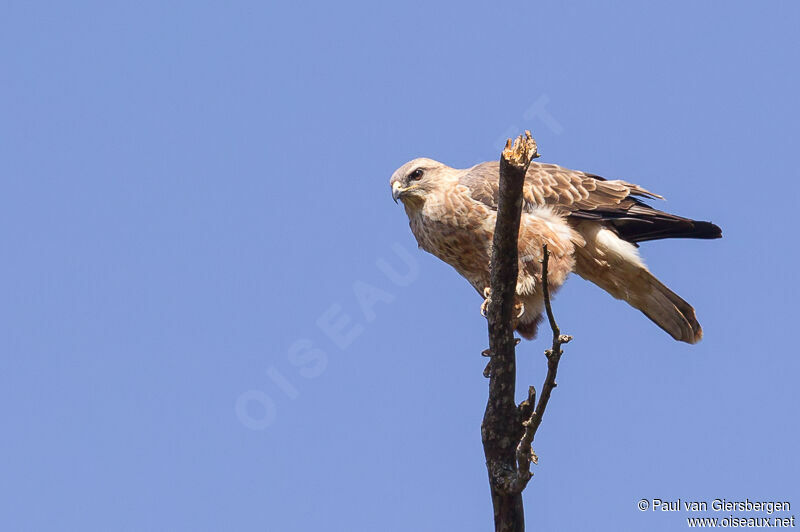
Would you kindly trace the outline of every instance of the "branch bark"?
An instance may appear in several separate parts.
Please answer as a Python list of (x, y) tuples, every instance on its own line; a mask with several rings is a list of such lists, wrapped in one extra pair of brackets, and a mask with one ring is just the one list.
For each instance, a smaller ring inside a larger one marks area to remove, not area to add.
[(487, 313), (489, 333), (489, 348), (483, 354), (491, 357), (485, 373), (489, 378), (489, 396), (481, 428), (482, 437), (494, 511), (495, 531), (500, 532), (523, 532), (525, 527), (522, 493), (532, 475), (530, 465), (538, 460), (532, 449), (532, 443), (554, 387), (558, 364), (562, 353), (561, 346), (572, 338), (561, 334), (552, 313), (547, 275), (549, 252), (544, 245), (542, 284), (547, 315), (553, 334), (552, 348), (545, 352), (548, 362), (548, 371), (537, 405), (535, 388), (529, 387), (528, 399), (518, 406), (515, 402), (516, 375), (514, 325), (512, 319), (518, 273), (518, 239), (523, 200), (522, 191), (526, 172), (532, 158), (538, 157), (537, 145), (527, 130), (524, 137), (518, 137), (513, 145), (508, 141), (501, 156), (498, 207), (491, 259), (490, 298)]

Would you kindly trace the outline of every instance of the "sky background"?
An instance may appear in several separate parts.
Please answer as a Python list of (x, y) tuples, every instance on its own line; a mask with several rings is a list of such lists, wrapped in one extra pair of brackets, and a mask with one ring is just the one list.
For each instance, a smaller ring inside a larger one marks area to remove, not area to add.
[[(663, 281), (695, 306), (706, 337), (698, 346), (677, 343), (638, 312), (574, 276), (553, 304), (561, 329), (575, 336), (560, 364), (559, 381), (534, 446), (541, 460), (524, 497), (531, 530), (683, 530), (687, 513), (639, 512), (638, 500), (788, 500), (800, 514), (797, 316), (797, 147), (800, 119), (797, 29), (800, 7), (794, 2), (588, 2), (569, 1), (507, 5), (424, 2), (367, 3), (173, 2), (3, 2), (0, 12), (0, 416), (0, 528), (7, 530), (147, 531), (490, 530), (491, 506), (479, 430), (488, 390), (482, 374), (487, 333), (477, 293), (448, 266), (417, 249), (402, 208), (392, 203), (388, 181), (394, 169), (413, 157), (430, 156), (458, 168), (497, 158), (504, 138), (531, 129), (545, 161), (634, 182), (669, 198), (660, 208), (721, 225), (722, 241), (655, 241), (641, 246), (647, 264)], [(545, 338), (519, 345), (518, 389), (540, 385), (545, 374)]]

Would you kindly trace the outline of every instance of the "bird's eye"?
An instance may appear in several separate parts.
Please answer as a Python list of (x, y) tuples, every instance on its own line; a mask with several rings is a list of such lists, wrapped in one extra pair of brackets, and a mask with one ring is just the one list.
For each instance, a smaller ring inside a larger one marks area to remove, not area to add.
[(418, 168), (412, 172), (409, 176), (409, 180), (418, 180), (422, 178), (424, 171), (420, 168)]

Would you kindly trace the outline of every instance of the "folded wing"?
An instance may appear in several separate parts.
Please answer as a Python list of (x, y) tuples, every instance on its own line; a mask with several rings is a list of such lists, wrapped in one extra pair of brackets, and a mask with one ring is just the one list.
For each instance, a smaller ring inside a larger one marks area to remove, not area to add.
[[(607, 180), (597, 175), (571, 170), (555, 165), (532, 162), (527, 173), (523, 192), (526, 209), (531, 210), (537, 207), (547, 206), (575, 221), (588, 220), (598, 221), (613, 230), (624, 240), (633, 243), (666, 238), (691, 238), (712, 239), (721, 237), (721, 229), (712, 223), (704, 221), (697, 221), (663, 212), (644, 203), (641, 198), (652, 199), (663, 199), (662, 197), (634, 184), (619, 180)], [(499, 162), (486, 162), (467, 170), (459, 183), (469, 188), (472, 198), (496, 209), (499, 177)]]

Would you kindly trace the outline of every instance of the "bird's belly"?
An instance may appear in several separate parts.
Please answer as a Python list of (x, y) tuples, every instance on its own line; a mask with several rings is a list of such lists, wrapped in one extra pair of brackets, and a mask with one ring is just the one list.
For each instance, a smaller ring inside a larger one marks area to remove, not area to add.
[[(460, 220), (451, 223), (422, 216), (417, 216), (410, 219), (410, 225), (420, 247), (452, 266), (475, 287), (481, 295), (490, 282), (490, 262), (494, 220), (489, 218), (480, 221)], [(562, 231), (557, 219), (549, 220), (536, 216), (524, 214), (521, 223), (519, 241), (519, 277), (515, 293), (524, 297), (537, 293), (541, 283), (542, 247), (546, 243), (551, 254), (549, 262), (549, 282), (554, 291), (564, 282), (574, 266), (574, 245), (568, 232)]]

